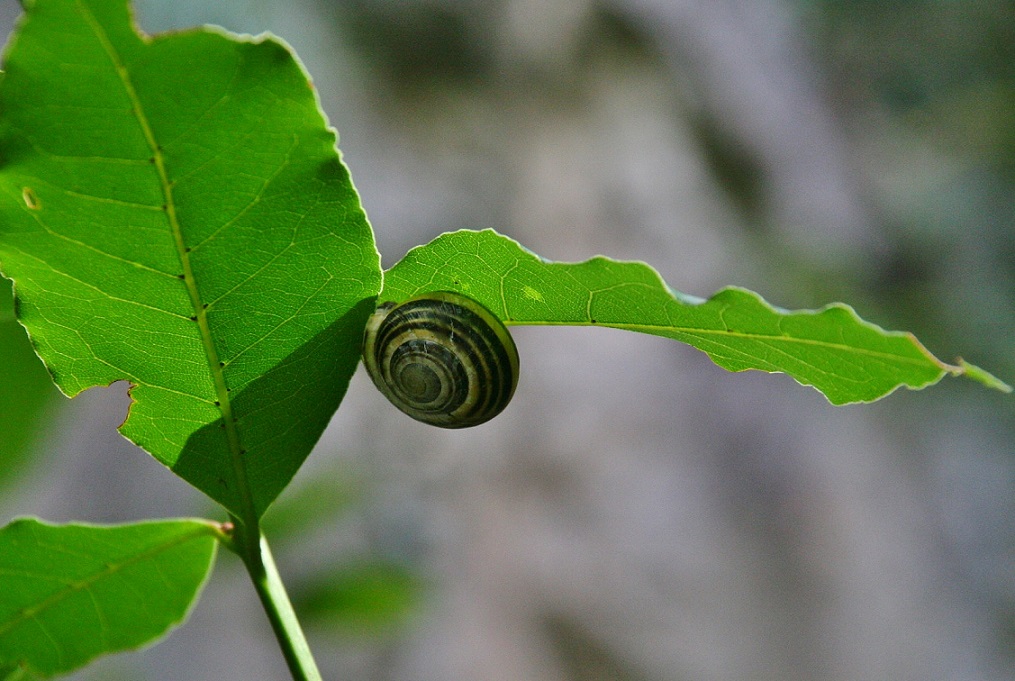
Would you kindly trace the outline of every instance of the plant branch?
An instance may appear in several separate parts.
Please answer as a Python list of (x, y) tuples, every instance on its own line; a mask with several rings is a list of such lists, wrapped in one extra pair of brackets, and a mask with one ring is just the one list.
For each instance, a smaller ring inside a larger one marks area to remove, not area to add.
[[(266, 539), (258, 530), (258, 536), (236, 536), (238, 552), (246, 567), (273, 629), (294, 681), (323, 681), (283, 584)], [(242, 525), (237, 525), (236, 531), (238, 535), (244, 532)]]

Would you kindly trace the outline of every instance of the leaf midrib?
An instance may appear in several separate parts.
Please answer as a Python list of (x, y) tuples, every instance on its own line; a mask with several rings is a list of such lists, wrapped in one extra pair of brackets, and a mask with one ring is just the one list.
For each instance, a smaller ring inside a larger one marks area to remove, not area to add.
[(227, 438), (231, 460), (239, 489), (243, 520), (251, 528), (257, 527), (257, 517), (244, 462), (244, 451), (231, 404), (230, 395), (207, 317), (207, 307), (202, 301), (190, 259), (190, 249), (186, 246), (177, 214), (171, 183), (169, 179), (161, 146), (157, 142), (141, 101), (134, 87), (127, 69), (105, 30), (81, 0), (74, 1), (99, 41), (113, 66), (131, 104), (133, 112), (151, 152), (165, 202), (165, 210), (174, 242), (181, 264), (183, 278), (194, 312), (191, 318), (197, 325), (213, 382), (216, 396), (216, 405), (220, 410)]
[(922, 358), (856, 347), (841, 343), (782, 335), (772, 335), (732, 331), (723, 329), (615, 322), (559, 321), (503, 320), (506, 326), (583, 326), (619, 329), (666, 337), (676, 335), (724, 338), (735, 338), (755, 341), (761, 343), (780, 343), (806, 345), (853, 355), (923, 367), (931, 365), (943, 371), (954, 372), (957, 368), (942, 362), (932, 355), (910, 334), (905, 334), (908, 340), (921, 352)]

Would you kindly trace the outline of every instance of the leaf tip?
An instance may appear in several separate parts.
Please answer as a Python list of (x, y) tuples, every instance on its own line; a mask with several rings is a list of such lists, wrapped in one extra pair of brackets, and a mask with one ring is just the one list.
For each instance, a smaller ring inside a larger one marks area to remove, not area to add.
[(985, 370), (958, 357), (957, 365), (951, 373), (957, 376), (964, 376), (981, 384), (989, 388), (1008, 394), (1013, 392), (1013, 387), (1007, 383)]

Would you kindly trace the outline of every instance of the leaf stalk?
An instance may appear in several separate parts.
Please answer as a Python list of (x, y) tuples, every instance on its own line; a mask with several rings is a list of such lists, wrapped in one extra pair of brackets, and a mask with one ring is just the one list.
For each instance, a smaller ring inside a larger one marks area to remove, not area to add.
[(246, 566), (256, 591), (269, 620), (294, 681), (323, 681), (284, 586), (266, 539), (259, 531), (253, 536), (246, 535), (245, 525), (237, 525), (234, 546)]

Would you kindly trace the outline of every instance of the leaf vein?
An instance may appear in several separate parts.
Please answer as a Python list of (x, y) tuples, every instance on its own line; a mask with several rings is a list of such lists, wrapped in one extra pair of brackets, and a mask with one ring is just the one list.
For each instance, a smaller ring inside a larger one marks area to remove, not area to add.
[(251, 489), (249, 484), (240, 436), (233, 413), (231, 399), (208, 320), (206, 309), (202, 302), (190, 259), (190, 251), (184, 242), (182, 229), (177, 216), (171, 181), (168, 176), (164, 154), (156, 138), (126, 67), (102, 26), (80, 0), (76, 0), (77, 5), (105, 50), (118, 75), (126, 93), (133, 106), (134, 113), (155, 160), (154, 166), (166, 200), (166, 208), (171, 234), (179, 256), (187, 289), (191, 299), (206, 356), (225, 430), (232, 467), (236, 478), (242, 506), (242, 521), (253, 531), (258, 525)]

